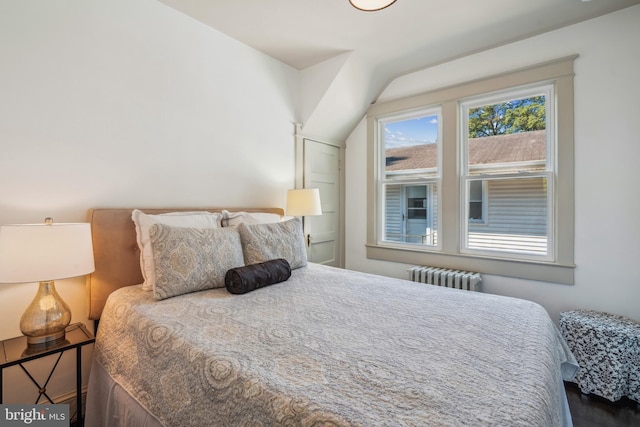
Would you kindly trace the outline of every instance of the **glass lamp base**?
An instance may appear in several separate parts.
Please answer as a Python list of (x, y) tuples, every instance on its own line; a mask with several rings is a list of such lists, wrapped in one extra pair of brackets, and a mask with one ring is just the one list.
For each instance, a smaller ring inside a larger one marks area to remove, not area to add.
[(57, 292), (53, 281), (45, 281), (40, 282), (38, 291), (35, 297), (22, 316), (20, 323), (20, 328), (23, 334), (27, 337), (27, 341), (30, 346), (34, 345), (38, 345), (64, 339), (65, 335), (65, 329), (69, 325), (71, 318), (71, 312), (67, 304), (62, 300)]
[(44, 344), (51, 343), (60, 340), (64, 340), (65, 336), (65, 330), (57, 332), (43, 336), (37, 336), (39, 337), (31, 336), (27, 336), (27, 342), (29, 346), (38, 346)]

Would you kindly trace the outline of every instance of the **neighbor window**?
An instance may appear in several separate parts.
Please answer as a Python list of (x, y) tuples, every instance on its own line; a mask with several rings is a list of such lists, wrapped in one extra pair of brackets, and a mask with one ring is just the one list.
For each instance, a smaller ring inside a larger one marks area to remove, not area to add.
[(468, 213), (467, 217), (470, 223), (485, 224), (487, 215), (486, 211), (487, 207), (486, 197), (486, 182), (481, 180), (469, 180), (468, 201)]
[(564, 283), (573, 283), (573, 61), (575, 57), (562, 60), (413, 97), (372, 106), (368, 114), (370, 180), (367, 257), (411, 264), (431, 265)]

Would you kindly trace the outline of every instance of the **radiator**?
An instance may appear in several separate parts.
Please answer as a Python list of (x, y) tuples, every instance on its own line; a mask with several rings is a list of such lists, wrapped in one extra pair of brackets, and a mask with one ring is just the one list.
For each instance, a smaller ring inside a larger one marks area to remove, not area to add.
[(409, 278), (413, 281), (451, 288), (475, 291), (480, 291), (480, 287), (482, 279), (480, 273), (426, 266), (417, 266), (409, 269)]

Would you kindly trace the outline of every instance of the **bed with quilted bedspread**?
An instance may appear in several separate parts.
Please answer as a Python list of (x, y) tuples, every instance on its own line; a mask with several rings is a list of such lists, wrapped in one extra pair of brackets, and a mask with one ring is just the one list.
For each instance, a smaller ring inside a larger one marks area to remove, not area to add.
[[(380, 426), (564, 426), (571, 424), (561, 379), (575, 372), (575, 361), (545, 310), (531, 301), (438, 287), (304, 262), (292, 270), (289, 279), (242, 294), (232, 294), (223, 287), (176, 294), (164, 299), (139, 285), (125, 286), (111, 293), (101, 313), (87, 400), (87, 425), (108, 426)], [(187, 231), (180, 230), (180, 241), (188, 241)], [(161, 283), (164, 273), (159, 269), (156, 279)], [(152, 236), (160, 234), (155, 226)], [(161, 228), (166, 233), (177, 230)]]

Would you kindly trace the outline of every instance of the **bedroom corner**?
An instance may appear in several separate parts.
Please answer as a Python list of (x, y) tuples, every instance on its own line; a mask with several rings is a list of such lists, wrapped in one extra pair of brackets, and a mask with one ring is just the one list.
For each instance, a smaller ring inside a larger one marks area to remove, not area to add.
[[(295, 103), (299, 72), (158, 2), (150, 0), (102, 2), (71, 1), (66, 3), (3, 1), (0, 6), (0, 90), (3, 99), (0, 105), (0, 224), (38, 223), (51, 216), (58, 222), (86, 222), (89, 209), (96, 207), (131, 206), (285, 206), (286, 190), (294, 186)], [(34, 296), (38, 285), (0, 284), (0, 340), (20, 336), (19, 318)], [(92, 331), (94, 323), (88, 319), (84, 277), (55, 281), (58, 292), (71, 308), (71, 323), (82, 322)], [(64, 354), (47, 390), (53, 400), (65, 400), (75, 392), (73, 355)], [(24, 373), (15, 366), (4, 372), (4, 403), (36, 400), (28, 385), (18, 389), (6, 385), (30, 382)], [(35, 378), (45, 383), (52, 361), (33, 361)], [(91, 349), (83, 349), (83, 378), (86, 386)]]

